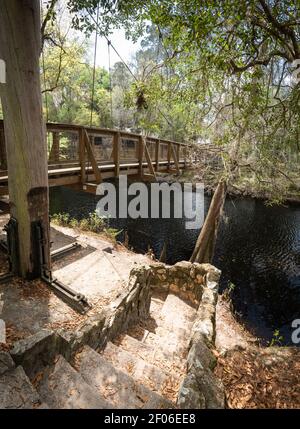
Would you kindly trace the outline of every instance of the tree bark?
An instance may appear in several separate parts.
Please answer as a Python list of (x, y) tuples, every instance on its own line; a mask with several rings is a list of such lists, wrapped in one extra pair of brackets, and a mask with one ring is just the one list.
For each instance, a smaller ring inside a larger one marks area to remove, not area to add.
[(226, 197), (227, 191), (227, 180), (221, 179), (218, 184), (213, 196), (209, 209), (208, 213), (198, 238), (192, 255), (190, 259), (191, 262), (206, 263), (211, 263), (214, 253), (214, 249), (217, 236), (218, 228), (222, 213)]
[(46, 130), (42, 115), (42, 105), (39, 60), (41, 45), (41, 37), (40, 4), (39, 0), (1, 0), (0, 17), (0, 56), (6, 63), (7, 75), (5, 84), (0, 85), (0, 95), (2, 100), (7, 156), (9, 194), (11, 207), (11, 215), (18, 221), (18, 236), (19, 254), (18, 263), (14, 270), (24, 278), (35, 278), (39, 276), (40, 266), (37, 255), (36, 242), (33, 229), (36, 222), (40, 222), (44, 231), (45, 268), (50, 268), (49, 220), (48, 179), (46, 135)]

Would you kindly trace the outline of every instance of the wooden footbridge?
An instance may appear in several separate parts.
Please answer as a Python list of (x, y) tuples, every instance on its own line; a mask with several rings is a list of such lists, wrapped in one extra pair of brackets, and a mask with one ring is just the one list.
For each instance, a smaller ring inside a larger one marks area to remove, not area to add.
[[(65, 124), (59, 124), (47, 123), (48, 162), (49, 186), (67, 186), (95, 193), (98, 184), (103, 180), (117, 177), (121, 174), (135, 176), (143, 180), (156, 180), (156, 172), (178, 172), (186, 165), (187, 144), (150, 137), (145, 137), (134, 133), (116, 130)], [(6, 160), (5, 139), (3, 121), (0, 121), (0, 196), (8, 195), (8, 173), (6, 167)]]

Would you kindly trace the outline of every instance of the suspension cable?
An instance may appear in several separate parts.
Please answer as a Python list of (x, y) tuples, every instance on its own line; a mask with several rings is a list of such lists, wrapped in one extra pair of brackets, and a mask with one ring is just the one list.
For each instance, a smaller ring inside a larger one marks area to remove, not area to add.
[[(117, 50), (112, 43), (104, 33), (103, 36), (106, 40), (117, 55), (123, 64), (124, 65), (135, 80), (138, 81), (138, 80), (130, 68), (121, 56)], [(96, 33), (98, 29), (99, 30), (99, 20), (95, 20), (95, 19), (92, 14), (88, 11), (88, 13), (90, 17), (94, 22), (96, 25)], [(98, 6), (99, 8), (99, 5)]]
[(112, 85), (111, 68), (111, 63), (110, 52), (110, 48), (111, 42), (109, 41), (107, 41), (108, 49), (108, 55), (109, 73), (109, 78), (110, 96), (110, 100), (111, 118), (111, 123), (113, 127), (113, 104), (112, 89)]
[[(128, 65), (123, 59), (117, 50), (105, 34), (103, 34), (103, 36), (106, 40), (111, 48), (112, 48), (131, 75), (135, 80), (137, 82), (139, 81), (138, 80)], [(174, 134), (174, 126), (171, 122), (161, 110), (158, 106), (157, 110), (160, 114), (165, 120), (172, 129), (172, 130)], [(97, 19), (96, 21), (92, 14), (88, 11), (87, 12), (90, 17), (94, 22), (96, 25), (96, 33), (98, 33), (98, 29), (101, 33), (101, 31), (99, 27), (98, 10), (97, 11)], [(166, 52), (167, 56), (169, 57), (167, 50)], [(163, 44), (162, 42), (162, 46), (166, 49)], [(98, 3), (98, 7), (99, 9), (99, 5)]]
[[(93, 119), (93, 107), (94, 103), (95, 85), (96, 65), (97, 52), (98, 36), (98, 32), (96, 28), (95, 37), (94, 55), (93, 72), (92, 89), (91, 98), (91, 102), (90, 121), (90, 127), (92, 127)], [(97, 12), (97, 19), (96, 23), (98, 27), (99, 19), (99, 12), (100, 8), (98, 3)]]
[[(43, 79), (44, 89), (46, 89), (46, 78), (45, 61), (44, 50), (44, 46), (42, 46), (42, 61), (43, 75)], [(47, 91), (44, 94), (45, 98), (46, 116), (46, 122), (48, 122), (49, 116), (48, 100)], [(43, 1), (41, 0), (40, 2), (41, 18), (43, 21)]]

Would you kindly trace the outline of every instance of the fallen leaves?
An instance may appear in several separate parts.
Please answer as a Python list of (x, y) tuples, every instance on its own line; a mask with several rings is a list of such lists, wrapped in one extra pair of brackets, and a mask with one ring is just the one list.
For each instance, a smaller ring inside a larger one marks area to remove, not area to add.
[(271, 347), (266, 349), (254, 347), (246, 350), (236, 350), (229, 352), (225, 357), (219, 358), (215, 371), (216, 376), (223, 381), (225, 388), (228, 408), (300, 408), (300, 377), (299, 366), (300, 350), (293, 348), (285, 348)]

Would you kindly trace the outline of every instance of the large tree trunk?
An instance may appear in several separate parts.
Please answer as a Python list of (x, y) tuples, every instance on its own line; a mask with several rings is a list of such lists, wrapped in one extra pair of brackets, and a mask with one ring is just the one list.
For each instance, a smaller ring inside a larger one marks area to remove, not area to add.
[(210, 204), (209, 210), (202, 228), (199, 235), (192, 255), (190, 259), (191, 262), (206, 263), (211, 263), (214, 255), (214, 251), (220, 222), (222, 215), (227, 193), (228, 185), (229, 181), (234, 178), (239, 168), (238, 159), (239, 152), (241, 141), (245, 133), (246, 126), (240, 126), (240, 128), (237, 140), (233, 142), (231, 149), (229, 152), (230, 157), (230, 161), (228, 166), (225, 165), (226, 178), (221, 178), (217, 186)]
[(34, 224), (40, 221), (44, 231), (45, 259), (45, 268), (50, 268), (49, 243), (49, 214), (46, 133), (42, 115), (42, 105), (40, 81), (39, 59), (41, 46), (41, 39), (40, 4), (39, 0), (1, 0), (0, 13), (0, 56), (6, 63), (7, 76), (5, 84), (0, 85), (0, 92), (3, 110), (7, 155), (7, 163), (9, 178), (9, 193), (11, 208), (11, 215), (18, 221), (19, 255), (19, 261), (14, 269), (24, 278), (34, 278), (39, 276), (39, 264), (34, 233)]
[(209, 209), (208, 213), (198, 238), (192, 255), (190, 259), (191, 262), (206, 263), (211, 263), (214, 254), (214, 250), (219, 224), (221, 217), (226, 197), (227, 191), (227, 180), (221, 179), (218, 184), (213, 196)]

